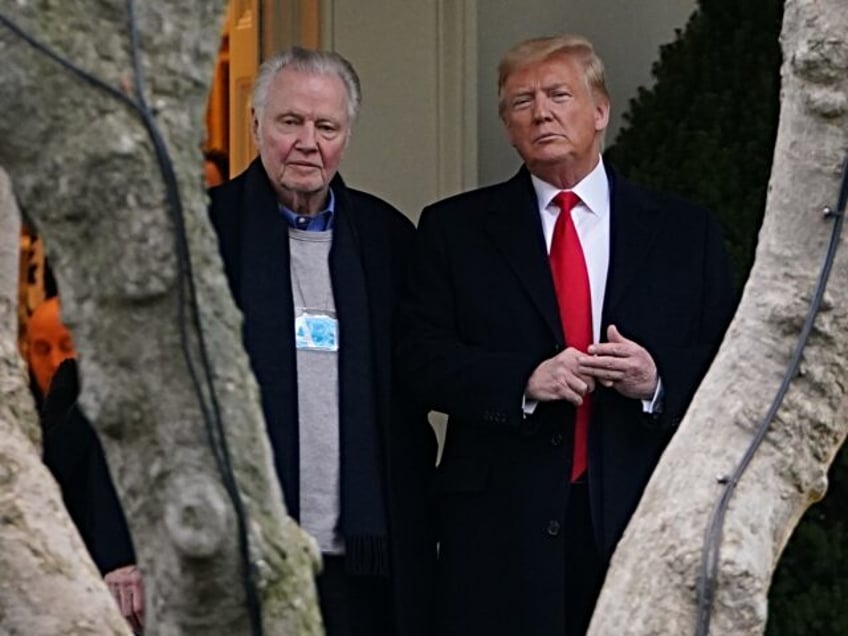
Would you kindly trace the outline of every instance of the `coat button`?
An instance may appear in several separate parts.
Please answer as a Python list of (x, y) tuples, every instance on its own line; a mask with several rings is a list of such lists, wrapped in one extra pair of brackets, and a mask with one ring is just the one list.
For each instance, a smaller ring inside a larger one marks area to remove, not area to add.
[(550, 441), (551, 445), (557, 447), (563, 444), (563, 438), (564, 437), (562, 432), (557, 431), (552, 434)]
[(553, 537), (559, 535), (561, 526), (559, 522), (555, 520), (550, 520), (547, 526), (546, 531), (548, 535)]

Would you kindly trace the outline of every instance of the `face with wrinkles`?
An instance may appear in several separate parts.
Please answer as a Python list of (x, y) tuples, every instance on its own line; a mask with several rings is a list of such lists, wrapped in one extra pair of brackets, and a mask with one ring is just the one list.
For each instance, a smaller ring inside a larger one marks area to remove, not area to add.
[(599, 157), (603, 132), (609, 121), (609, 103), (605, 97), (593, 94), (579, 61), (566, 55), (560, 55), (519, 67), (506, 78), (501, 93), (501, 114), (510, 143), (514, 146), (532, 173), (549, 182), (556, 184), (558, 180), (553, 175), (569, 174), (572, 180), (579, 180), (591, 171)]
[(349, 139), (350, 129), (345, 85), (339, 76), (302, 72), (285, 67), (271, 81), (264, 105), (253, 112), (253, 132), (262, 162), (281, 203), (301, 214), (316, 214), (325, 202), (330, 182), (337, 172)]

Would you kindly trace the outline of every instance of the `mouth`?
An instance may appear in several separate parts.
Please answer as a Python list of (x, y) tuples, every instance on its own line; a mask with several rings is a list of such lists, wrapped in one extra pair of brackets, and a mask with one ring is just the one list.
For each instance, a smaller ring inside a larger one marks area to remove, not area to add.
[(537, 144), (542, 144), (559, 140), (563, 139), (565, 137), (563, 135), (556, 133), (544, 133), (537, 136), (532, 141)]
[(321, 169), (321, 166), (317, 164), (306, 162), (288, 162), (287, 166), (295, 168), (306, 169)]
[(302, 179), (307, 178), (311, 179), (323, 174), (323, 167), (314, 163), (298, 162), (288, 162), (283, 166), (282, 171), (283, 174), (287, 174), (293, 178)]

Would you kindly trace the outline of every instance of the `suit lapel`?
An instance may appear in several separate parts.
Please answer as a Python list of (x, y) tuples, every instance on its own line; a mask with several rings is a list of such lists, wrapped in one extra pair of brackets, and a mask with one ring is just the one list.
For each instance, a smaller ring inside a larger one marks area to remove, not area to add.
[(522, 167), (518, 174), (501, 187), (494, 190), (490, 210), (486, 217), (485, 228), (491, 240), (507, 261), (524, 289), (545, 320), (558, 342), (564, 342), (557, 303), (536, 197), (526, 168)]
[[(659, 210), (648, 202), (634, 186), (618, 175), (612, 169), (607, 168), (610, 185), (610, 242), (610, 258), (602, 320), (602, 325), (606, 326), (610, 316), (622, 300), (649, 252), (652, 248), (660, 226), (660, 217)], [(602, 332), (602, 340), (606, 338)]]

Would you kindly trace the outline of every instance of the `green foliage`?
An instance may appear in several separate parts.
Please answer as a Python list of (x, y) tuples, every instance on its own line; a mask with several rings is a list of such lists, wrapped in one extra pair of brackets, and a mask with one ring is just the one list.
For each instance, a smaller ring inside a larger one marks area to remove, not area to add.
[[(780, 63), (779, 37), (783, 8), (783, 0), (700, 0), (695, 14), (673, 42), (660, 48), (660, 58), (652, 70), (657, 82), (652, 89), (641, 89), (624, 117), (625, 126), (605, 157), (618, 169), (636, 181), (697, 200), (712, 208), (720, 219), (741, 287), (751, 268), (764, 207), (779, 113)], [(807, 636), (848, 634), (848, 494), (848, 448), (841, 450), (830, 472), (830, 488), (826, 498), (808, 511), (793, 535), (781, 559), (770, 591), (767, 636)]]

